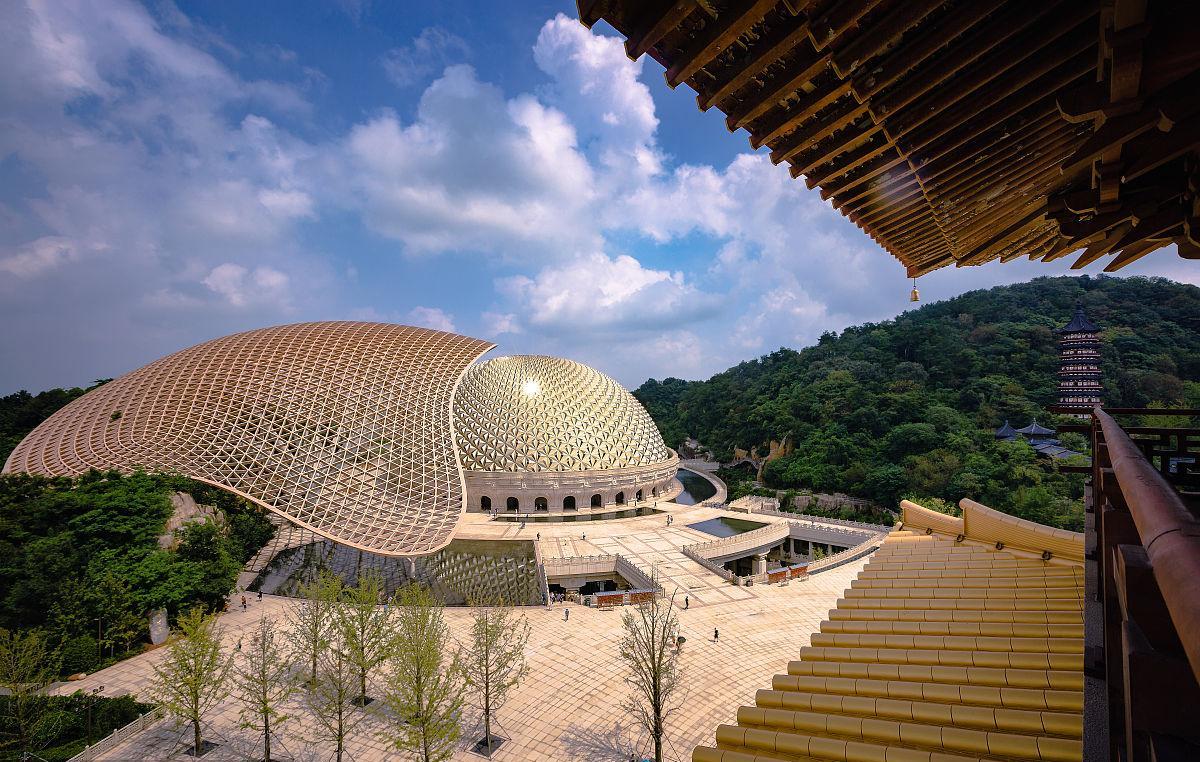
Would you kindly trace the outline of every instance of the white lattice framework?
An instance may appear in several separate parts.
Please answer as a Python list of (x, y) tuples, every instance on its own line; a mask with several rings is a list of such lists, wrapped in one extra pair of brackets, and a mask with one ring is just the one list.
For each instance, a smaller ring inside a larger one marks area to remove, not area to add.
[(453, 399), (465, 369), (494, 345), (480, 340), (423, 328), (360, 322), (323, 322), (281, 326), (232, 335), (180, 351), (89, 392), (43, 422), (15, 448), (3, 470), (74, 476), (93, 468), (170, 470), (235, 492), (337, 542), (370, 551), (394, 555), (431, 553), (448, 544), (462, 512), (463, 479), (454, 440)]
[(592, 368), (570, 360), (545, 356), (510, 356), (477, 363), (466, 372), (455, 400), (456, 435), (464, 469), (471, 471), (500, 472), (574, 472), (647, 466), (673, 460), (675, 456), (665, 445), (655, 423), (637, 400), (612, 378)]

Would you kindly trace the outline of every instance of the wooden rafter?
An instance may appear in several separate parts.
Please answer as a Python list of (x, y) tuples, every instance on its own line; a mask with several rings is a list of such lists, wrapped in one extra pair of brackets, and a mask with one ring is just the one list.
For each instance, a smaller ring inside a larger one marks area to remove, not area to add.
[(942, 0), (744, 0), (722, 4), (659, 1), (652, 6), (631, 0), (580, 0), (580, 17), (586, 24), (602, 18), (628, 37), (629, 53), (648, 52), (663, 65), (671, 86), (686, 82), (696, 90), (699, 108), (720, 107), (730, 130), (746, 129), (753, 148), (768, 147), (773, 163), (783, 164), (917, 275), (945, 265), (1028, 258), (1051, 262), (1081, 249), (1076, 268), (1113, 254), (1116, 269), (1174, 241), (1183, 253), (1200, 255), (1200, 80), (1200, 49), (1193, 31), (1200, 22), (1200, 4), (1184, 0), (1044, 0), (1038, 3), (994, 0), (949, 3)]

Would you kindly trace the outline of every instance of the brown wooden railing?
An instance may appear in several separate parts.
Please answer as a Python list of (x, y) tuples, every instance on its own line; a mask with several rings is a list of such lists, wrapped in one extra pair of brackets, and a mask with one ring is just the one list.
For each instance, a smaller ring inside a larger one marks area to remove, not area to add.
[[(1196, 511), (1197, 462), (1200, 458), (1200, 431), (1139, 426), (1123, 429), (1112, 415), (1165, 416), (1189, 415), (1194, 411), (1117, 409), (1106, 411), (1096, 407), (1091, 418), (1092, 457), (1087, 543), (1096, 565), (1095, 587), (1102, 627), (1088, 626), (1088, 673), (1103, 680), (1107, 707), (1108, 743), (1087, 749), (1087, 759), (1156, 760), (1200, 760), (1200, 523)], [(1084, 707), (1088, 726), (1102, 726), (1106, 717), (1095, 715), (1095, 708)]]

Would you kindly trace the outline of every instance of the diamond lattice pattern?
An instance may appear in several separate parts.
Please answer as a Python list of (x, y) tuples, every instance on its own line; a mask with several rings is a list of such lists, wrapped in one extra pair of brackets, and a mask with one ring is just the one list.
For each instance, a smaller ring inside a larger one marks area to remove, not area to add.
[(448, 544), (462, 511), (462, 480), (453, 443), (451, 401), (464, 369), (494, 345), (481, 340), (422, 328), (362, 322), (323, 322), (280, 326), (223, 337), (170, 355), (84, 395), (43, 422), (13, 451), (4, 470), (73, 476), (94, 468), (169, 470), (233, 490), (330, 539), (367, 550), (389, 554), (430, 553)]
[(519, 472), (587, 471), (662, 463), (672, 457), (652, 419), (638, 401), (611, 377), (578, 362), (546, 356), (514, 356), (497, 358), (475, 364), (465, 374), (455, 399), (455, 425), (460, 456), (465, 470)]

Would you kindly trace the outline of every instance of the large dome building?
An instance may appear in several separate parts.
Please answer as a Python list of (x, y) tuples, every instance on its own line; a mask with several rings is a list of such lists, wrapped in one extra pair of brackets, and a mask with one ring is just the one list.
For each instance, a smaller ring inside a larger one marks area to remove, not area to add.
[(668, 489), (675, 476), (678, 461), (674, 453), (666, 447), (652, 419), (636, 399), (609, 376), (577, 362), (547, 356), (513, 356), (478, 362), (468, 369), (455, 396), (454, 408), (457, 446), (465, 474), (467, 511), (571, 512), (656, 498)]
[(93, 468), (171, 470), (234, 492), (336, 543), (385, 555), (414, 555), (436, 552), (451, 542), (464, 510), (578, 511), (656, 497), (671, 486), (679, 463), (640, 404), (611, 378), (577, 362), (547, 357), (504, 357), (477, 363), (494, 345), (485, 341), (423, 328), (364, 322), (318, 322), (264, 328), (213, 340), (167, 356), (92, 391), (58, 411), (29, 434), (11, 454), (3, 470), (72, 477)]

